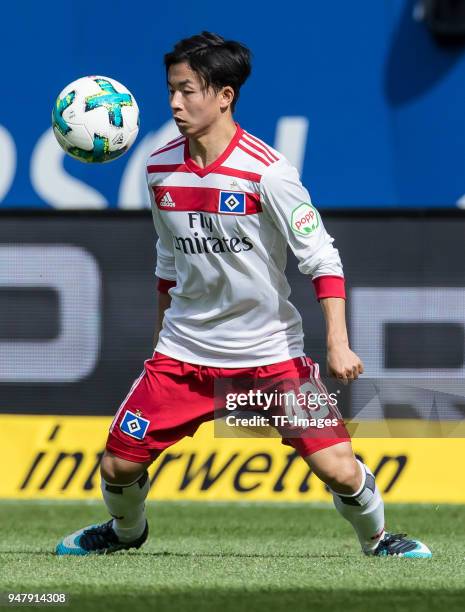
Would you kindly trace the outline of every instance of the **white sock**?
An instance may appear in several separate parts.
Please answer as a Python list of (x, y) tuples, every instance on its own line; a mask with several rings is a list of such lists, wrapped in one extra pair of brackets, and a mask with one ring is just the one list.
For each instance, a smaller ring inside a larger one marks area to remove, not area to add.
[(336, 508), (343, 517), (351, 523), (359, 539), (363, 552), (368, 554), (374, 550), (384, 535), (384, 505), (380, 492), (376, 485), (374, 476), (367, 466), (357, 459), (357, 461), (362, 471), (362, 484), (357, 492), (349, 495), (337, 493), (331, 490)]
[(101, 489), (105, 503), (109, 512), (113, 517), (113, 528), (121, 542), (129, 542), (138, 538), (144, 531), (146, 522), (145, 511), (145, 500), (149, 491), (150, 485), (147, 471), (142, 475), (135, 482), (124, 485), (119, 485), (108, 483), (102, 478), (101, 481)]

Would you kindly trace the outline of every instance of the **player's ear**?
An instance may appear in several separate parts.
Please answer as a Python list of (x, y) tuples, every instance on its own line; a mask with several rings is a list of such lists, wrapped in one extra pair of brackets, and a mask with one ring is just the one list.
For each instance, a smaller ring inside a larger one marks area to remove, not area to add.
[(234, 89), (230, 86), (226, 86), (222, 88), (219, 94), (220, 106), (222, 110), (226, 110), (227, 107), (231, 105), (234, 99)]

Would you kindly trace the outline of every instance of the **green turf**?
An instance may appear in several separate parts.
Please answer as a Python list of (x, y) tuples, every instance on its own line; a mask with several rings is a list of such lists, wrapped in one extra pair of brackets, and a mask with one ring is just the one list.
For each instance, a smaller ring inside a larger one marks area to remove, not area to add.
[(395, 531), (401, 530), (418, 537), (431, 547), (434, 555), (432, 560), (414, 560), (390, 558), (366, 558), (360, 553), (350, 526), (331, 507), (299, 504), (150, 503), (147, 507), (152, 536), (139, 551), (87, 557), (56, 557), (52, 552), (57, 541), (66, 534), (90, 523), (108, 520), (102, 504), (58, 502), (0, 502), (0, 591), (45, 592), (67, 592), (72, 602), (67, 610), (100, 610), (134, 612), (145, 610), (260, 611), (331, 610), (391, 612), (419, 610), (448, 612), (465, 609), (465, 506), (392, 505), (386, 508), (388, 526)]

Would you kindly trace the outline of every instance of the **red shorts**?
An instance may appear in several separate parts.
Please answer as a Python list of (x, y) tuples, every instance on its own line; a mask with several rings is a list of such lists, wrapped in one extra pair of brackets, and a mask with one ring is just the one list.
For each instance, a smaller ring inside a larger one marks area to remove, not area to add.
[[(165, 449), (187, 436), (192, 436), (203, 422), (212, 420), (215, 415), (215, 379), (266, 379), (270, 380), (295, 379), (307, 381), (318, 376), (318, 366), (307, 357), (300, 357), (264, 366), (241, 368), (220, 368), (187, 363), (156, 352), (152, 359), (145, 360), (143, 373), (133, 384), (127, 396), (118, 410), (111, 424), (106, 449), (121, 458), (136, 462), (152, 461)], [(338, 426), (332, 429), (334, 437), (319, 436), (282, 438), (282, 443), (293, 446), (302, 457), (338, 443), (347, 441), (351, 438), (341, 421)]]

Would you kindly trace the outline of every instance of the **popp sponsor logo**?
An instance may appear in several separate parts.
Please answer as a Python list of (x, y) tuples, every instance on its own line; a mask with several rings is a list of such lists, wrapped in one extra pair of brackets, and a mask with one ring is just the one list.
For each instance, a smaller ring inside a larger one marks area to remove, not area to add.
[(319, 217), (315, 208), (311, 205), (306, 203), (302, 203), (293, 210), (291, 220), (291, 226), (295, 234), (306, 236), (310, 234), (317, 229), (319, 222)]

